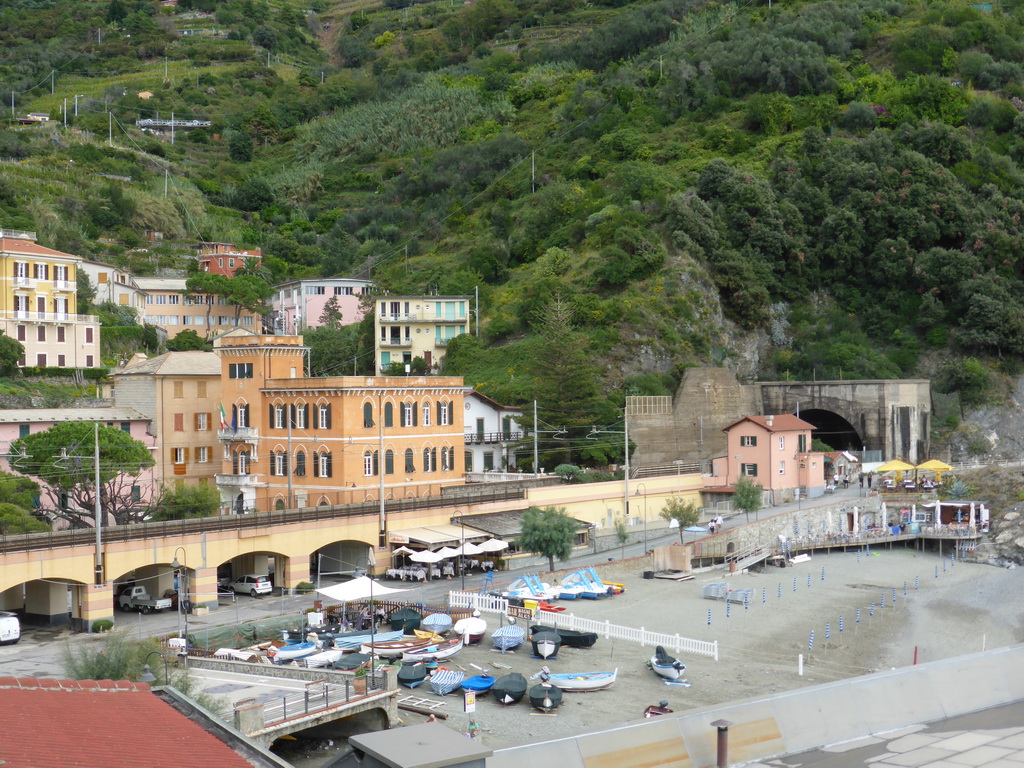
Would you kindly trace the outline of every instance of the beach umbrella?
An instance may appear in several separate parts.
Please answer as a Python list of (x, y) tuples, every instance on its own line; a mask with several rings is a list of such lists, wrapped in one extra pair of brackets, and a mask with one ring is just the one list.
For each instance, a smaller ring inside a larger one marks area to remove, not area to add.
[(440, 555), (441, 555), (441, 559), (451, 558), (459, 556), (459, 551), (453, 548), (445, 546), (435, 552)]
[(441, 560), (445, 559), (445, 556), (439, 552), (433, 552), (429, 550), (423, 550), (425, 551), (416, 552), (408, 558), (414, 562), (431, 564), (439, 562)]
[(875, 472), (895, 472), (897, 481), (902, 480), (902, 473), (905, 471), (911, 471), (915, 469), (915, 466), (906, 462), (901, 459), (894, 459), (878, 467)]
[(362, 576), (349, 581), (315, 590), (324, 597), (341, 602), (350, 602), (371, 597), (375, 598), (382, 595), (403, 592), (407, 590), (388, 587), (366, 576)]
[(463, 542), (455, 551), (457, 555), (476, 555), (481, 554), (484, 550), (472, 542)]
[(971, 501), (970, 508), (970, 513), (969, 524), (972, 529), (975, 527), (976, 519), (976, 510), (975, 503)]
[(509, 547), (509, 543), (497, 539), (491, 538), (477, 545), (482, 552), (495, 552), (504, 550)]
[(853, 506), (852, 529), (851, 533), (855, 534), (859, 533), (860, 525), (860, 520), (859, 509), (857, 506)]
[(936, 474), (936, 480), (941, 482), (942, 472), (951, 471), (953, 467), (939, 460), (932, 459), (917, 465), (916, 470), (934, 471)]
[(403, 554), (410, 555), (415, 553), (416, 551), (409, 548), (403, 545), (396, 549), (391, 553), (394, 555), (399, 555)]

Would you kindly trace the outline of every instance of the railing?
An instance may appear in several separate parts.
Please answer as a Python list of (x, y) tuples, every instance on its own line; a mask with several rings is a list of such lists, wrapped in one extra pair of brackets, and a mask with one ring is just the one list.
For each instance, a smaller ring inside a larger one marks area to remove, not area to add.
[[(379, 501), (370, 501), (353, 504), (271, 511), (185, 520), (139, 523), (103, 527), (103, 540), (109, 543), (159, 538), (170, 538), (223, 531), (242, 530), (325, 520), (370, 517), (376, 518), (379, 513)], [(468, 505), (521, 500), (526, 497), (523, 489), (499, 489), (451, 497), (439, 496), (392, 500), (385, 501), (385, 512), (390, 514), (443, 507), (464, 507)], [(74, 546), (95, 545), (95, 531), (91, 528), (23, 534), (0, 534), (0, 553), (46, 550)]]
[(33, 279), (25, 275), (15, 275), (14, 280), (14, 285), (22, 287), (28, 287), (32, 285), (34, 281)]
[(37, 237), (37, 233), (33, 231), (24, 231), (0, 228), (0, 238), (9, 238), (24, 239), (36, 241)]
[[(682, 637), (677, 634), (673, 635), (648, 631), (644, 628), (637, 628), (614, 625), (607, 621), (600, 621), (582, 618), (569, 614), (543, 612), (537, 616), (544, 625), (574, 631), (593, 632), (604, 637), (633, 641), (645, 646), (662, 646), (671, 648), (677, 652), (687, 652), (711, 657), (718, 661), (718, 648), (717, 641), (701, 641)], [(507, 613), (509, 603), (506, 598), (474, 593), (453, 591), (448, 594), (449, 606), (461, 608), (471, 608), (482, 612)]]
[(49, 312), (38, 312), (26, 310), (16, 310), (12, 312), (6, 312), (0, 313), (0, 316), (9, 317), (19, 320), (40, 321), (71, 323), (89, 323), (98, 325), (98, 320), (97, 316), (72, 314), (61, 312), (47, 313)]
[(384, 313), (379, 316), (381, 322), (395, 323), (414, 322), (418, 322), (418, 314), (404, 314), (400, 313), (398, 314)]
[(500, 482), (514, 482), (549, 477), (557, 477), (532, 473), (505, 472), (500, 470), (485, 470), (480, 472), (467, 472), (465, 478), (467, 483)]
[(408, 347), (412, 345), (411, 338), (401, 339), (390, 338), (388, 339), (383, 339), (379, 342), (381, 347)]
[(688, 474), (701, 474), (701, 467), (700, 463), (689, 463), (677, 462), (669, 465), (648, 466), (638, 467), (631, 470), (631, 478), (640, 478)]
[(55, 289), (59, 290), (66, 291), (76, 290), (77, 286), (69, 281), (68, 280), (54, 279), (54, 285)]
[(379, 684), (383, 675), (368, 676), (357, 678), (366, 682), (366, 693), (358, 693), (354, 681), (345, 680), (343, 684), (312, 682), (307, 684), (306, 690), (301, 693), (290, 694), (266, 701), (264, 705), (264, 721), (266, 725), (274, 724), (298, 717), (326, 710), (383, 690)]
[(519, 431), (511, 431), (503, 432), (467, 433), (464, 436), (464, 441), (466, 445), (518, 441), (523, 439), (523, 432)]
[(236, 429), (218, 429), (218, 439), (225, 442), (238, 441), (248, 441), (257, 440), (259, 436), (259, 429), (250, 427), (239, 427)]
[(216, 474), (215, 476), (217, 485), (240, 487), (254, 487), (260, 484), (259, 475), (241, 474)]

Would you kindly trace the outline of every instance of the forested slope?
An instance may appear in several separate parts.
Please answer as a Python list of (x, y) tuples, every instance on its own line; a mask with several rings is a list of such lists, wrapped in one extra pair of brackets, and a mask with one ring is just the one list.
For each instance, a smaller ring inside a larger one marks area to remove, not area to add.
[[(0, 93), (14, 92), (16, 111), (59, 110), (65, 97), (79, 96), (80, 114), (64, 126), (0, 130), (0, 155), (17, 161), (0, 166), (0, 226), (38, 230), (49, 244), (151, 270), (174, 263), (173, 243), (146, 255), (98, 242), (103, 234), (133, 245), (143, 229), (160, 229), (184, 242), (201, 237), (262, 247), (276, 279), (313, 274), (366, 276), (393, 292), (481, 293), (481, 336), (451, 343), (448, 367), (499, 400), (516, 403), (538, 400), (550, 427), (611, 423), (625, 393), (668, 394), (687, 364), (728, 364), (750, 377), (837, 378), (936, 375), (939, 387), (982, 398), (993, 371), (1015, 374), (1024, 351), (1021, 248), (1024, 63), (1020, 4), (917, 3), (876, 0), (762, 5), (669, 0), (641, 3), (550, 0), (353, 4), (180, 0), (177, 9), (115, 0), (109, 3), (9, 2), (0, 13)], [(170, 143), (135, 130), (135, 118), (172, 113), (213, 122)], [(372, 369), (365, 329), (334, 338), (332, 356)], [(615, 446), (572, 449), (573, 460), (614, 459)], [(209, 35), (181, 38), (181, 29), (210, 29)]]

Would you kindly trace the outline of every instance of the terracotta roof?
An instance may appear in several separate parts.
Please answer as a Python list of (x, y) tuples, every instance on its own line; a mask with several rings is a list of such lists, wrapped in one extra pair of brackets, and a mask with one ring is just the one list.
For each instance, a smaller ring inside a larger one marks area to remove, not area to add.
[(152, 693), (148, 685), (126, 681), (63, 680), (3, 677), (0, 681), (0, 755), (4, 768), (67, 768), (71, 766), (103, 766), (107, 768), (136, 768), (141, 765), (152, 768), (252, 768), (252, 764), (229, 746)]
[(42, 256), (54, 256), (73, 259), (79, 259), (80, 257), (70, 254), (54, 250), (40, 245), (30, 240), (19, 238), (0, 238), (0, 253), (19, 255)]
[(749, 421), (770, 432), (813, 430), (815, 426), (791, 414), (777, 414), (772, 416), (772, 426), (767, 425), (767, 417), (762, 415), (755, 415), (747, 416), (726, 426), (722, 431), (728, 431), (741, 423)]

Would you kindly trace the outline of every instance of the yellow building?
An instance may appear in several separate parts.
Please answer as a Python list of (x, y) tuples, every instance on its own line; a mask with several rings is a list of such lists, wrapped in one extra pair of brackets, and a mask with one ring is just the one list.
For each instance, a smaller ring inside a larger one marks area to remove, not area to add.
[(221, 466), (221, 453), (217, 440), (221, 386), (220, 358), (212, 352), (185, 351), (167, 353), (151, 359), (138, 356), (124, 368), (112, 374), (113, 397), (118, 407), (130, 407), (146, 415), (150, 420), (150, 433), (156, 438), (155, 467), (157, 478), (167, 485), (199, 485), (212, 484)]
[(77, 267), (83, 260), (77, 256), (56, 251), (37, 244), (35, 232), (0, 230), (0, 331), (24, 344), (25, 354), (20, 362), (22, 366), (53, 366), (75, 368), (92, 368), (100, 366), (99, 323), (97, 317), (77, 314)]
[(135, 283), (144, 295), (144, 319), (146, 323), (157, 326), (167, 332), (167, 338), (172, 338), (185, 329), (190, 329), (205, 338), (237, 328), (258, 332), (262, 327), (262, 317), (245, 309), (238, 311), (235, 306), (227, 305), (223, 297), (206, 294), (189, 294), (186, 289), (186, 278), (149, 278), (135, 277)]
[(393, 364), (406, 364), (418, 357), (423, 358), (429, 370), (438, 366), (451, 339), (470, 331), (470, 296), (386, 296), (374, 300), (375, 324), (375, 357), (380, 373), (388, 373)]
[(446, 486), (464, 483), (464, 398), (467, 390), (461, 377), (350, 377), (308, 378), (304, 376), (306, 351), (299, 336), (248, 336), (238, 333), (217, 338), (214, 351), (221, 356), (224, 424), (218, 436), (225, 449), (223, 472), (216, 477), (225, 505), (235, 512), (312, 506), (381, 500), (435, 496)]

